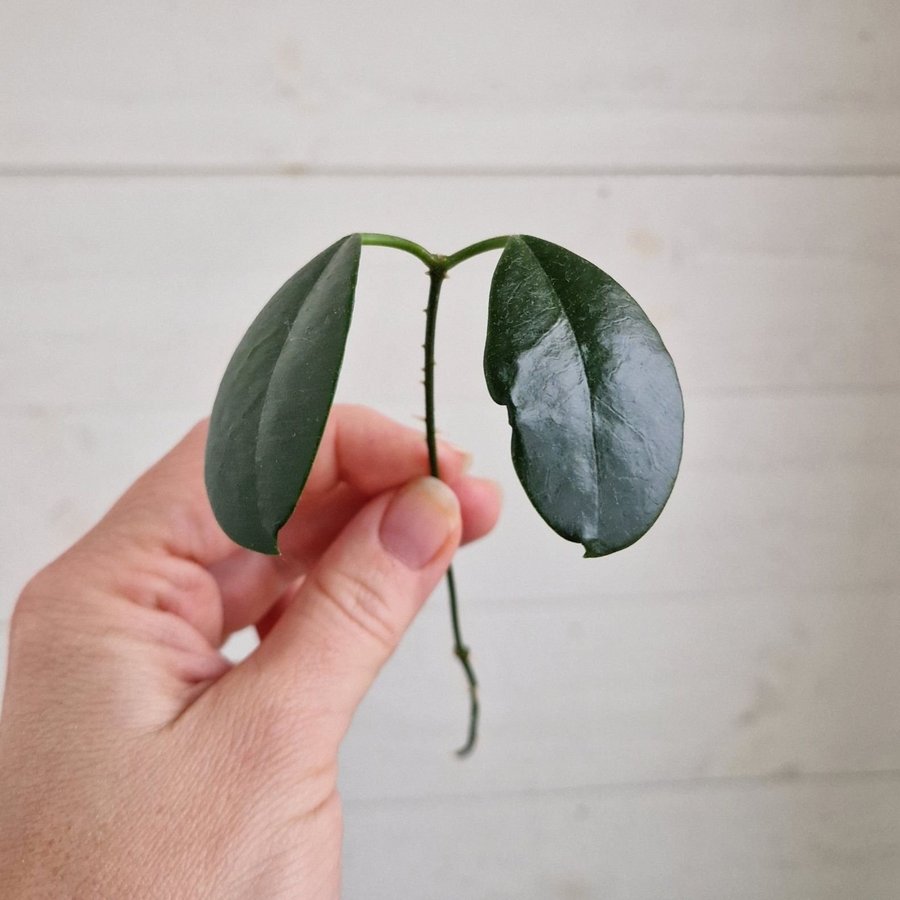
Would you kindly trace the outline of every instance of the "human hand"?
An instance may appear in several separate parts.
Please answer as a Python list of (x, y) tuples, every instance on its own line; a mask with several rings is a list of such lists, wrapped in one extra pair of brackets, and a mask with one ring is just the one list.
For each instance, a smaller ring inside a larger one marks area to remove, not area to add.
[[(353, 712), (421, 605), (439, 581), (461, 539), (476, 539), (494, 527), (500, 500), (493, 484), (464, 475), (465, 455), (443, 444), (438, 457), (447, 486), (430, 478), (423, 436), (360, 407), (335, 407), (301, 500), (279, 537), (282, 557), (265, 557), (237, 547), (220, 531), (206, 498), (201, 471), (206, 429), (203, 423), (133, 485), (95, 528), (27, 585), (13, 613), (6, 691), (0, 728), (0, 893), (5, 898), (330, 898), (339, 896), (341, 815), (336, 785), (337, 751)], [(246, 660), (233, 667), (218, 651), (228, 634), (255, 623), (262, 643)]]

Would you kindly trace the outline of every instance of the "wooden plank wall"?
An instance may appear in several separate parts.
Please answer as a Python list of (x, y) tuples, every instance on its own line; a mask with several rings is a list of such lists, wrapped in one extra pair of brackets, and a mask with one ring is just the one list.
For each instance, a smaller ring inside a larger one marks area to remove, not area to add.
[[(400, 233), (444, 252), (498, 232), (536, 233), (592, 258), (631, 288), (660, 328), (682, 374), (688, 420), (683, 470), (669, 507), (647, 538), (619, 555), (592, 563), (548, 532), (529, 507), (508, 461), (505, 413), (488, 400), (480, 369), (490, 258), (457, 270), (446, 289), (438, 352), (439, 419), (444, 434), (474, 449), (477, 469), (504, 483), (506, 514), (495, 535), (459, 556), (464, 624), (484, 685), (482, 746), (465, 764), (451, 757), (464, 729), (465, 696), (450, 650), (444, 594), (436, 594), (362, 709), (345, 748), (342, 776), (347, 813), (347, 898), (603, 898), (607, 900), (897, 898), (900, 879), (900, 291), (900, 11), (888, 0), (622, 2), (397, 4), (175, 3), (7, 0), (0, 8), (0, 490), (0, 620), (29, 574), (78, 536), (135, 476), (209, 408), (223, 366), (249, 318), (288, 273), (340, 235), (357, 229)], [(367, 250), (340, 396), (415, 422), (420, 408), (421, 266), (386, 250)]]

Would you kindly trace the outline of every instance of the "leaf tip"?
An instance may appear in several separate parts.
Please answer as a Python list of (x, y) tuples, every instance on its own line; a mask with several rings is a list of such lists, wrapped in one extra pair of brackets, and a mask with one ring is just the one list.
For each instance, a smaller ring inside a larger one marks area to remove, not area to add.
[(259, 553), (270, 556), (281, 556), (277, 543), (277, 542), (274, 538), (271, 543), (254, 548)]
[(277, 533), (270, 533), (259, 528), (254, 528), (252, 534), (246, 531), (236, 532), (233, 528), (226, 530), (224, 523), (219, 523), (230, 539), (240, 546), (257, 553), (272, 556), (280, 556), (280, 550), (277, 543)]
[(583, 542), (584, 551), (583, 558), (588, 559), (599, 558), (610, 554), (622, 548), (621, 546), (614, 546), (599, 540)]

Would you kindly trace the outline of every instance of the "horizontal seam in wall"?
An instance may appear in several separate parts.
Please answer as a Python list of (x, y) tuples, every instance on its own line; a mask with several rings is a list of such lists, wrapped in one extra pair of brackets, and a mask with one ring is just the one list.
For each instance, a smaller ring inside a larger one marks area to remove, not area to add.
[(783, 774), (779, 773), (751, 775), (674, 779), (642, 780), (541, 788), (504, 789), (450, 794), (431, 794), (414, 797), (391, 796), (364, 798), (344, 795), (345, 803), (358, 807), (397, 806), (422, 806), (485, 801), (490, 802), (506, 799), (569, 797), (575, 802), (590, 797), (628, 793), (674, 791), (691, 792), (736, 789), (769, 789), (782, 786), (787, 787), (838, 786), (850, 784), (900, 782), (900, 769), (884, 770), (819, 772)]
[(345, 177), (350, 178), (438, 177), (443, 178), (598, 178), (611, 177), (634, 178), (701, 177), (893, 178), (900, 176), (900, 165), (779, 166), (775, 165), (670, 166), (510, 167), (394, 167), (310, 166), (288, 164), (267, 166), (247, 165), (68, 165), (0, 165), (0, 179), (27, 178), (299, 178)]

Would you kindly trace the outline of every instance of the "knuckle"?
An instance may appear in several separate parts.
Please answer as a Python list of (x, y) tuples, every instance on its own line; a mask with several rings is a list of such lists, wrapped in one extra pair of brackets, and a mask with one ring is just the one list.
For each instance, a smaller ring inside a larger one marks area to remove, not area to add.
[(13, 608), (9, 624), (9, 639), (11, 646), (17, 646), (28, 639), (40, 625), (40, 618), (39, 613), (35, 608), (35, 603), (30, 594), (23, 591)]
[(364, 575), (358, 572), (351, 573), (334, 569), (329, 569), (313, 573), (311, 587), (314, 597), (338, 613), (355, 627), (387, 650), (391, 650), (396, 646), (399, 636), (386, 587), (374, 572)]
[(33, 575), (21, 591), (13, 610), (13, 620), (19, 616), (26, 617), (53, 618), (86, 596), (83, 560), (79, 563), (77, 545)]
[[(61, 650), (59, 636), (62, 630), (66, 635), (66, 641), (72, 638), (61, 613), (62, 604), (58, 599), (58, 589), (53, 575), (44, 570), (32, 578), (21, 591), (11, 612), (8, 628), (9, 659), (20, 666), (26, 659), (45, 668), (57, 665), (64, 654)], [(52, 660), (47, 659), (46, 649), (52, 641), (55, 648)]]
[(10, 636), (16, 638), (29, 633), (36, 627), (40, 627), (53, 603), (51, 599), (55, 591), (54, 579), (49, 568), (41, 571), (32, 577), (22, 590), (13, 608), (10, 623)]
[(105, 607), (86, 585), (86, 579), (79, 576), (80, 566), (64, 555), (35, 574), (22, 589), (13, 607), (9, 623), (9, 636), (10, 646), (22, 647), (33, 644), (45, 646), (48, 640), (53, 640), (58, 650), (65, 644), (77, 643), (81, 636), (87, 634)]

